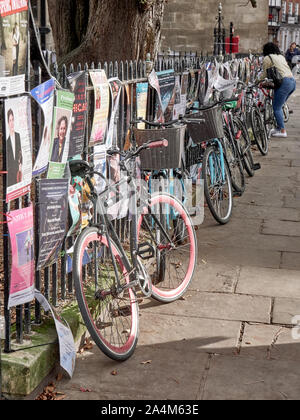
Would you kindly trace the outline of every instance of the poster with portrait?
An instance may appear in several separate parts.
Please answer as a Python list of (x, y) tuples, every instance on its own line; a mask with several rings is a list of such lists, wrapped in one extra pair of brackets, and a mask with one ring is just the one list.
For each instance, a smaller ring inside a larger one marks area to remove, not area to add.
[(7, 166), (7, 188), (6, 201), (9, 202), (22, 196), (29, 192), (32, 180), (32, 131), (31, 108), (31, 102), (28, 96), (10, 99), (6, 99), (4, 103), (5, 113), (6, 154)]
[(91, 71), (89, 72), (92, 82), (94, 89), (94, 115), (91, 134), (90, 139), (90, 145), (92, 146), (98, 143), (104, 143), (108, 127), (108, 122), (110, 102), (110, 89), (108, 81), (104, 70), (97, 71)]
[[(25, 87), (25, 72), (27, 56), (28, 38), (28, 0), (0, 0), (0, 40), (1, 44), (0, 59), (0, 87), (1, 95), (9, 96), (11, 95), (24, 93)], [(5, 80), (8, 76), (11, 80)]]
[(66, 233), (68, 214), (68, 203), (69, 179), (41, 179), (38, 184), (39, 190), (39, 253), (37, 265), (37, 271), (57, 261), (60, 250)]
[(84, 149), (85, 130), (86, 126), (87, 110), (86, 78), (86, 72), (79, 72), (68, 75), (68, 79), (70, 86), (71, 91), (74, 93), (75, 97), (73, 108), (72, 124), (71, 128), (70, 137), (69, 158), (82, 154)]
[(33, 222), (33, 208), (32, 206), (11, 212), (8, 215), (8, 226), (11, 246), (12, 260), (8, 308), (14, 307), (23, 304), (30, 302), (34, 299), (34, 273), (35, 269), (34, 264), (34, 245)]
[(111, 109), (109, 125), (107, 136), (105, 144), (108, 149), (112, 147), (117, 147), (118, 141), (118, 135), (119, 109), (119, 105), (122, 92), (123, 84), (118, 78), (108, 79), (109, 84), (111, 99)]
[(38, 176), (47, 170), (48, 165), (49, 161), (49, 156), (51, 144), (52, 124), (53, 118), (54, 98), (55, 86), (55, 82), (52, 78), (44, 83), (32, 90), (31, 93), (32, 97), (37, 101), (42, 110), (44, 118), (44, 126), (42, 136), (38, 153), (35, 162), (33, 169), (33, 176)]
[[(149, 85), (148, 83), (137, 83), (136, 88), (136, 100), (137, 118), (141, 118), (145, 120), (147, 116), (148, 91)], [(142, 124), (138, 124), (137, 128), (140, 129), (145, 129), (145, 123), (140, 123)]]
[(72, 121), (72, 115), (75, 96), (73, 93), (65, 91), (57, 91), (57, 105), (54, 109), (51, 145), (49, 159), (49, 166), (47, 176), (48, 179), (59, 179), (63, 178), (69, 154), (70, 132)]

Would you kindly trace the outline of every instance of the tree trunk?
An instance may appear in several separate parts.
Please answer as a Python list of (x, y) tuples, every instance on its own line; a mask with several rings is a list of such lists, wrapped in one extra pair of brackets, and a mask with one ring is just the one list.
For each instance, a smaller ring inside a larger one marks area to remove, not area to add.
[(145, 59), (149, 52), (154, 59), (159, 51), (161, 32), (161, 26), (166, 0), (52, 0), (48, 0), (49, 16), (59, 62), (70, 63), (85, 63), (110, 61), (133, 60)]

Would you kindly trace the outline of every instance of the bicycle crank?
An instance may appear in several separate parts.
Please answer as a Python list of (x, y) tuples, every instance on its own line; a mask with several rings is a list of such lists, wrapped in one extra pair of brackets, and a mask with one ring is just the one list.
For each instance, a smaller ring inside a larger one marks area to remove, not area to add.
[(150, 277), (145, 268), (144, 264), (142, 263), (140, 258), (138, 257), (137, 261), (138, 263), (138, 277), (139, 285), (140, 289), (146, 298), (147, 298), (151, 297), (152, 293), (152, 282)]

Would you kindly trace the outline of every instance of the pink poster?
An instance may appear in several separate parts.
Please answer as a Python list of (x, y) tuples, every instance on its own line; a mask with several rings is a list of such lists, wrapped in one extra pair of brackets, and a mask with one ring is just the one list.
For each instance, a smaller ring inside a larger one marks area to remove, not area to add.
[(34, 299), (34, 246), (33, 223), (33, 208), (31, 205), (30, 207), (10, 212), (8, 215), (8, 225), (11, 245), (12, 261), (11, 272), (10, 291), (8, 308), (30, 302)]

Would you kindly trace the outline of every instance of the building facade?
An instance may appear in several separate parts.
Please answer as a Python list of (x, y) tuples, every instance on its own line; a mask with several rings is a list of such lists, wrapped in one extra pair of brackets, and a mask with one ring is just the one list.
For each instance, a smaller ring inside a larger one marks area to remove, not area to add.
[(256, 52), (262, 52), (262, 47), (268, 40), (268, 24), (269, 0), (261, 0), (257, 1), (257, 8), (252, 8), (250, 4), (246, 5), (246, 1), (236, 0), (169, 0), (166, 6), (162, 32), (162, 42), (161, 49), (164, 51), (195, 51), (212, 54), (214, 47), (214, 29), (217, 23), (216, 18), (218, 15), (218, 8), (221, 1), (223, 8), (223, 23), (226, 30), (226, 36), (229, 36), (230, 27), (230, 23), (233, 22), (235, 30), (235, 35), (240, 36), (240, 48), (239, 52), (243, 53)]
[(291, 0), (289, 1), (281, 1), (281, 8), (278, 14), (279, 18), (277, 36), (277, 40), (282, 51), (286, 51), (289, 47), (292, 42), (296, 42), (296, 44), (300, 44), (300, 0)]

